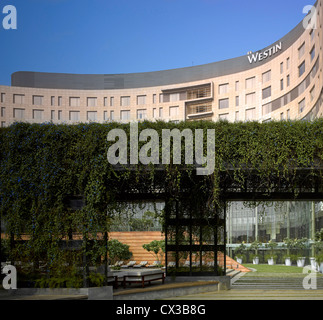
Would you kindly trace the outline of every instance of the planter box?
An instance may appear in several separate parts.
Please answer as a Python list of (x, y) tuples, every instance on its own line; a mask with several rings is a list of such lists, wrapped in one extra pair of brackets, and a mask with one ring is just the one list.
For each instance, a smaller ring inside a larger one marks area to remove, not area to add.
[(259, 263), (259, 257), (255, 257), (253, 260), (253, 264), (255, 265), (258, 265)]
[(316, 261), (317, 260), (313, 257), (310, 257), (310, 260), (311, 268), (313, 271), (317, 271), (318, 267)]
[(242, 264), (243, 260), (241, 258), (237, 258), (237, 263)]
[(297, 259), (297, 266), (300, 267), (304, 267), (305, 263), (305, 257), (301, 257)]
[(286, 258), (285, 261), (285, 265), (287, 266), (291, 266), (292, 264), (291, 259), (290, 258)]
[(271, 259), (268, 259), (268, 265), (274, 265), (275, 263), (274, 259), (273, 258), (269, 258)]

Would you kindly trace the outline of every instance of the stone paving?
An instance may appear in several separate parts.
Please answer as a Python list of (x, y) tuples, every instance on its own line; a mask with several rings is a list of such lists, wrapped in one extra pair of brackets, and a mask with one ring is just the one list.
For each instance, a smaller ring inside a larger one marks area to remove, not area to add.
[(303, 281), (306, 275), (291, 275), (277, 274), (266, 275), (266, 277), (257, 277), (248, 275), (248, 273), (240, 273), (232, 279), (231, 286), (231, 290), (214, 292), (202, 293), (194, 295), (179, 296), (171, 299), (174, 300), (308, 300), (312, 301), (317, 300), (323, 300), (323, 277), (319, 274), (315, 281), (316, 289), (310, 289), (306, 290), (303, 286)]

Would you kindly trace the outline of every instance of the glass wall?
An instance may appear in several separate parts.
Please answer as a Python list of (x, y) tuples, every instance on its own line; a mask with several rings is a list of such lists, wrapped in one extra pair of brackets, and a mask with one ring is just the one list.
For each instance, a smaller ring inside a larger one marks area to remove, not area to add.
[(282, 242), (286, 238), (296, 239), (303, 238), (313, 239), (315, 232), (323, 228), (323, 202), (298, 201), (296, 202), (281, 202), (267, 203), (256, 206), (251, 206), (243, 202), (232, 202), (228, 204), (227, 215), (227, 244), (251, 243), (257, 240), (263, 243), (266, 243), (271, 240), (277, 242)]

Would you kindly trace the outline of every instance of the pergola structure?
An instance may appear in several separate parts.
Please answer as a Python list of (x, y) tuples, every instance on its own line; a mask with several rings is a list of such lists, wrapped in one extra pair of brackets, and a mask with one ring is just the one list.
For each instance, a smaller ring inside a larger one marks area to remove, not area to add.
[[(281, 175), (279, 171), (275, 172), (265, 181), (258, 175), (258, 171), (252, 168), (239, 169), (239, 174), (244, 183), (239, 182), (234, 178), (238, 170), (229, 166), (219, 174), (219, 200), (216, 205), (212, 200), (213, 186), (212, 181), (215, 177), (199, 177), (193, 173), (188, 174), (185, 170), (181, 170), (181, 185), (176, 188), (169, 187), (165, 181), (165, 170), (160, 167), (154, 171), (154, 185), (141, 182), (135, 186), (128, 184), (123, 188), (119, 189), (118, 199), (122, 201), (146, 201), (161, 200), (165, 202), (165, 222), (164, 227), (166, 247), (166, 269), (167, 275), (186, 276), (200, 276), (225, 275), (226, 269), (226, 203), (232, 201), (243, 201), (254, 203), (269, 201), (323, 201), (323, 180), (321, 176), (323, 169), (323, 163), (317, 158), (314, 165), (308, 168), (290, 167), (291, 176)], [(218, 264), (220, 254), (222, 258), (221, 269)]]

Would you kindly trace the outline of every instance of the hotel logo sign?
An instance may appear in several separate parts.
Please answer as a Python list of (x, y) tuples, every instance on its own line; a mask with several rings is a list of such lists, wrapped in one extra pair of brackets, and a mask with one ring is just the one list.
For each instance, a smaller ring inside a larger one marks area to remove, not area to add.
[(250, 63), (250, 64), (259, 62), (268, 58), (282, 50), (282, 42), (280, 42), (275, 45), (267, 49), (262, 52), (255, 52), (257, 53), (249, 52), (248, 55), (248, 59)]

